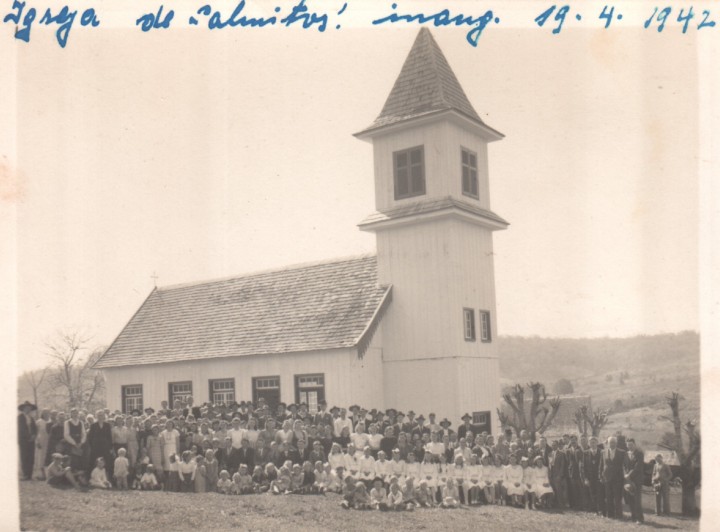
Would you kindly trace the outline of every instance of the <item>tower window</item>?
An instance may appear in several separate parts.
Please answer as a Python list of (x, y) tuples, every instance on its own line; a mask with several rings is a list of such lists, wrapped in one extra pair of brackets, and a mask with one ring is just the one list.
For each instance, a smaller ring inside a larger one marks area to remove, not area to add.
[(395, 199), (402, 199), (425, 194), (424, 152), (422, 146), (420, 146), (401, 151), (394, 152), (393, 156), (394, 164), (394, 177)]
[(464, 337), (466, 341), (476, 341), (474, 309), (463, 309), (464, 325)]
[(482, 342), (491, 342), (491, 332), (490, 311), (480, 311), (480, 317), (481, 333), (480, 337)]
[(476, 153), (462, 148), (461, 153), (462, 179), (462, 192), (463, 194), (477, 199), (479, 197), (478, 192), (477, 162)]

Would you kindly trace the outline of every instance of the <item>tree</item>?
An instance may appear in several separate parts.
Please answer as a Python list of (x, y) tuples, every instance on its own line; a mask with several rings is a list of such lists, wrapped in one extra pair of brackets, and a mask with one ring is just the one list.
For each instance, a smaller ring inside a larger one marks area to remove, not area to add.
[[(687, 516), (696, 516), (698, 512), (696, 503), (695, 490), (699, 483), (699, 459), (701, 444), (700, 434), (694, 420), (682, 423), (679, 412), (679, 404), (681, 397), (678, 393), (674, 392), (666, 398), (673, 417), (663, 416), (661, 418), (673, 423), (673, 433), (666, 433), (658, 445), (674, 452), (679, 463), (680, 478), (682, 482), (682, 515)], [(684, 439), (687, 439), (687, 451), (685, 444)]]
[(48, 355), (51, 361), (49, 380), (69, 408), (93, 408), (98, 401), (98, 395), (104, 388), (104, 380), (101, 373), (93, 368), (94, 364), (104, 352), (103, 348), (90, 348), (89, 344), (91, 337), (79, 331), (64, 331), (58, 333), (54, 339), (46, 344)]
[[(536, 433), (542, 434), (551, 424), (560, 406), (560, 401), (558, 397), (553, 398), (548, 401), (544, 385), (538, 382), (531, 382), (527, 384), (532, 393), (529, 412), (525, 413), (525, 388), (520, 384), (516, 384), (511, 392), (503, 395), (504, 402), (510, 407), (512, 414), (508, 415), (500, 409), (497, 410), (499, 419), (503, 427), (512, 427), (518, 436), (522, 430), (527, 430), (530, 434), (530, 438), (534, 441)], [(544, 406), (547, 401), (548, 406)]]
[(580, 433), (586, 436), (588, 435), (588, 428), (590, 428), (590, 435), (593, 436), (598, 437), (602, 428), (607, 424), (610, 413), (609, 409), (603, 410), (597, 409), (593, 412), (588, 409), (587, 405), (583, 405), (574, 412), (574, 419)]
[(571, 394), (575, 391), (572, 384), (571, 381), (565, 378), (560, 378), (555, 384), (553, 388), (554, 393), (561, 395)]
[(31, 389), (33, 394), (33, 402), (39, 409), (39, 391), (47, 375), (48, 367), (46, 367), (41, 370), (29, 371), (24, 374), (22, 378)]

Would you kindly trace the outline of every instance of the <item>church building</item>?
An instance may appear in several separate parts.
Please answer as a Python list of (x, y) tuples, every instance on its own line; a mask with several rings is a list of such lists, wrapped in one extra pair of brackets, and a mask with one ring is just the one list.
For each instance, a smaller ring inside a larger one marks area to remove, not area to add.
[(484, 123), (474, 109), (430, 32), (421, 29), (379, 116), (355, 137), (373, 144), (374, 158), (375, 209), (358, 227), (376, 234), (377, 255), (334, 260), (217, 280), (155, 288), (96, 364), (105, 373), (108, 408), (129, 411), (192, 395), (196, 403), (266, 399), (270, 404), (306, 402), (313, 411), (321, 399), (343, 408), (353, 404), (380, 409), (392, 408), (449, 418), (456, 427), (464, 413), (471, 413), (474, 422), (496, 432), (500, 394), (492, 231), (505, 229), (509, 223), (489, 209), (488, 144), (504, 136)]

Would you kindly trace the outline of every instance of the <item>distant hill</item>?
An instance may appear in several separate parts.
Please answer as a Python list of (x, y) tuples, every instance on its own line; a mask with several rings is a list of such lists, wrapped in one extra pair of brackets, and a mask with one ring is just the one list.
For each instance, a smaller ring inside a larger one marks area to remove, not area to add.
[(635, 437), (641, 445), (652, 448), (664, 433), (673, 428), (659, 416), (670, 414), (664, 398), (670, 391), (678, 391), (684, 399), (681, 404), (681, 412), (684, 419), (698, 419), (700, 410), (700, 350), (699, 336), (696, 332), (687, 331), (679, 333), (623, 338), (557, 339), (534, 337), (502, 337), (498, 338), (501, 376), (504, 386), (538, 380), (545, 384), (548, 394), (554, 395), (553, 386), (561, 379), (570, 380), (574, 394), (591, 396), (593, 408), (609, 408), (613, 411), (606, 431), (622, 430), (626, 435)]

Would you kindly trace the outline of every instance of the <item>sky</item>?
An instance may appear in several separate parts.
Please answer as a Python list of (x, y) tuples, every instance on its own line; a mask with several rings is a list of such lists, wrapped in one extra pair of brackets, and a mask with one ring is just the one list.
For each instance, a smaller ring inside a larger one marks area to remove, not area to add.
[[(93, 336), (92, 345), (109, 345), (155, 286), (206, 280), (305, 262), (375, 252), (374, 236), (355, 227), (374, 208), (372, 146), (353, 137), (378, 115), (418, 31), (415, 27), (349, 28), (334, 32), (242, 30), (205, 34), (182, 29), (144, 36), (124, 28), (72, 32), (67, 48), (58, 48), (49, 32), (36, 31), (29, 46), (19, 47), (16, 57), (16, 190), (10, 201), (15, 209), (16, 319), (18, 370), (40, 367), (47, 362), (44, 345), (58, 330), (81, 328)], [(621, 27), (608, 31), (566, 28), (557, 37), (538, 28), (496, 28), (483, 34), (476, 49), (468, 44), (461, 29), (433, 28), (433, 33), (475, 109), (486, 123), (507, 136), (489, 147), (491, 208), (512, 224), (494, 235), (498, 334), (564, 337), (624, 336), (698, 329), (698, 45), (694, 36)]]

